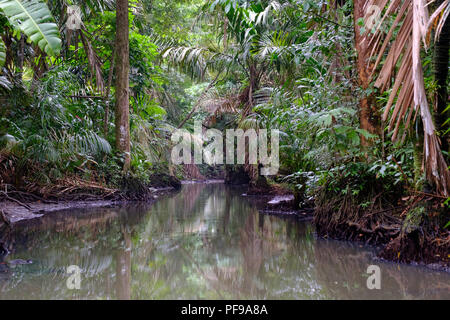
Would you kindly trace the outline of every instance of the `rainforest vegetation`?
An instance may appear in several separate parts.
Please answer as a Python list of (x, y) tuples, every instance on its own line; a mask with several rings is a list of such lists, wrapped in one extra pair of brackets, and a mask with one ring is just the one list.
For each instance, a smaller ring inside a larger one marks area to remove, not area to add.
[[(295, 210), (304, 207), (314, 208), (314, 224), (320, 236), (384, 245), (383, 257), (401, 262), (422, 261), (449, 264), (450, 240), (450, 106), (449, 102), (450, 0), (147, 0), (0, 0), (0, 200), (24, 203), (35, 201), (117, 199), (130, 200), (147, 200), (149, 187), (178, 186), (180, 180), (224, 177), (227, 183), (249, 182), (249, 193), (276, 193), (286, 189), (295, 194)], [(193, 131), (194, 121), (201, 121), (205, 129), (280, 129), (280, 169), (278, 175), (265, 178), (259, 175), (257, 165), (217, 166), (171, 163), (172, 134), (178, 127)]]

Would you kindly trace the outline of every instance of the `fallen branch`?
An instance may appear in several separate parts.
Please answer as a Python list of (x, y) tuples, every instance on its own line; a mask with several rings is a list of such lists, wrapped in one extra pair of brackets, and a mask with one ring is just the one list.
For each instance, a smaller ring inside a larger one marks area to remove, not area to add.
[(30, 206), (26, 204), (25, 204), (18, 200), (14, 198), (9, 196), (6, 192), (2, 191), (0, 191), (0, 194), (3, 194), (7, 199), (17, 203), (18, 204), (22, 206), (31, 211), (32, 210)]
[(23, 198), (22, 196), (30, 198), (32, 198), (35, 200), (40, 201), (44, 203), (53, 204), (58, 203), (57, 201), (53, 201), (45, 199), (42, 198), (33, 193), (20, 191), (15, 190), (13, 191), (9, 191), (10, 194), (16, 194), (20, 195), (23, 200)]

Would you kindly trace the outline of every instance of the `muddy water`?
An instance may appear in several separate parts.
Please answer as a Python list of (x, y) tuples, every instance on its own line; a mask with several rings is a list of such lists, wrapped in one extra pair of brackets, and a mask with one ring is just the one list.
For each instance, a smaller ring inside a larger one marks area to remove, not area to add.
[[(0, 265), (0, 299), (273, 299), (450, 299), (450, 274), (431, 271), (418, 267), (385, 263), (374, 260), (374, 249), (343, 242), (319, 240), (314, 237), (314, 230), (310, 223), (261, 214), (241, 196), (242, 190), (221, 185), (185, 185), (180, 193), (161, 200), (151, 206), (136, 206), (123, 208), (83, 210), (54, 213), (27, 223), (22, 223), (9, 237), (12, 252)], [(379, 265), (381, 272), (381, 290), (368, 290), (367, 285), (367, 267), (374, 264)], [(69, 289), (77, 284), (66, 270), (71, 264), (80, 267), (80, 290)], [(22, 264), (16, 259), (33, 260), (33, 264)]]

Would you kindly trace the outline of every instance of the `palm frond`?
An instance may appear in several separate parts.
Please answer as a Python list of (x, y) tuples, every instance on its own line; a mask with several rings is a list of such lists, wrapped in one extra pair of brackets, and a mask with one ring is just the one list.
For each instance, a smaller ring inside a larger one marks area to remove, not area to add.
[(95, 76), (96, 82), (96, 86), (100, 93), (103, 94), (105, 88), (102, 70), (102, 65), (100, 60), (98, 56), (94, 50), (92, 45), (90, 41), (82, 30), (80, 34), (84, 49), (85, 50), (89, 65), (90, 66), (92, 75)]
[(108, 141), (100, 136), (96, 133), (91, 131), (86, 131), (84, 132), (76, 133), (72, 135), (68, 135), (67, 138), (71, 150), (81, 154), (97, 156), (103, 154), (107, 154), (111, 153), (112, 148)]
[(163, 51), (162, 57), (166, 59), (174, 65), (177, 66), (186, 71), (193, 77), (203, 80), (205, 76), (207, 67), (207, 61), (212, 55), (210, 51), (206, 48), (197, 47), (181, 46), (175, 47), (170, 47)]
[[(374, 71), (385, 57), (384, 62), (374, 85), (384, 93), (391, 85), (393, 75), (397, 72), (383, 117), (384, 122), (390, 116), (389, 130), (393, 131), (393, 140), (397, 139), (401, 124), (406, 129), (410, 126), (417, 113), (420, 112), (424, 129), (424, 144), (425, 166), (427, 177), (436, 184), (438, 192), (448, 196), (450, 189), (450, 173), (440, 148), (440, 144), (427, 99), (425, 89), (423, 70), (420, 54), (423, 45), (426, 49), (430, 43), (429, 31), (432, 26), (432, 22), (440, 15), (442, 20), (444, 16), (439, 13), (448, 9), (449, 1), (447, 0), (430, 16), (428, 12), (428, 5), (431, 1), (421, 0), (405, 1), (391, 0), (382, 21), (384, 21), (387, 14), (396, 17), (386, 36), (379, 25), (372, 35), (368, 35), (365, 39), (373, 45), (373, 52), (377, 56)], [(368, 0), (367, 5), (386, 5), (386, 0)], [(441, 25), (441, 20), (437, 25)]]

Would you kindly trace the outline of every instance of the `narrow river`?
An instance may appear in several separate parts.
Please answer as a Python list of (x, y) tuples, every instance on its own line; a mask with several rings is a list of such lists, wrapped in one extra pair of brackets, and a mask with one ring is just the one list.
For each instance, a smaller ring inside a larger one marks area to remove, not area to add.
[[(315, 239), (313, 226), (308, 222), (302, 222), (294, 218), (282, 218), (261, 214), (242, 196), (243, 190), (218, 184), (193, 184), (184, 186), (181, 192), (158, 201), (152, 205), (70, 211), (50, 214), (27, 223), (20, 223), (10, 238), (14, 247), (14, 253), (0, 261), (0, 299), (304, 299), (450, 299), (450, 274), (418, 267), (381, 262), (374, 259), (374, 248), (343, 242)], [(381, 290), (368, 290), (367, 285), (369, 265), (379, 265), (381, 272)], [(76, 273), (68, 274), (67, 268), (74, 265), (80, 267), (79, 289), (72, 289)], [(18, 264), (16, 259), (33, 260), (33, 264)]]

